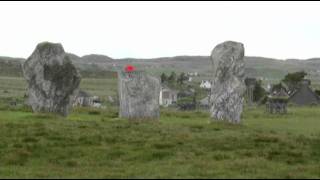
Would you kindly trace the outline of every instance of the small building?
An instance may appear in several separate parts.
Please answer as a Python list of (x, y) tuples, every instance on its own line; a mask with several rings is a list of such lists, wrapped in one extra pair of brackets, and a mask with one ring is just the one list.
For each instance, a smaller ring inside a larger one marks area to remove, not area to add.
[(200, 88), (209, 89), (211, 89), (212, 83), (208, 80), (202, 80), (200, 86)]
[(165, 87), (161, 87), (159, 99), (159, 104), (162, 106), (168, 107), (169, 105), (174, 104), (177, 102), (177, 97), (178, 91), (170, 89), (171, 88)]
[(267, 112), (272, 113), (270, 114), (275, 114), (275, 113), (279, 114), (283, 114), (287, 113), (287, 107), (288, 97), (286, 96), (268, 96), (268, 99), (266, 104), (266, 108)]
[(101, 101), (98, 96), (93, 96), (88, 93), (88, 92), (81, 90), (80, 90), (77, 95), (74, 104), (73, 102), (73, 106), (91, 107), (101, 107)]
[(190, 76), (198, 76), (198, 72), (188, 72), (187, 75)]
[(272, 114), (283, 114), (287, 113), (287, 105), (289, 97), (289, 92), (290, 92), (288, 87), (285, 83), (281, 82), (278, 84), (272, 85), (270, 89), (269, 95), (267, 97), (266, 108), (267, 112), (271, 113)]
[(82, 107), (92, 106), (93, 102), (92, 96), (88, 93), (82, 90), (79, 90), (78, 94), (77, 95), (74, 103), (73, 106), (84, 106)]
[(275, 96), (288, 96), (289, 98), (290, 93), (291, 93), (288, 87), (285, 83), (281, 82), (278, 84), (272, 85), (270, 89), (270, 95)]
[(303, 80), (300, 84), (299, 88), (295, 90), (289, 98), (289, 103), (302, 106), (303, 105), (315, 105), (319, 104), (319, 96), (310, 88), (311, 82), (310, 80)]

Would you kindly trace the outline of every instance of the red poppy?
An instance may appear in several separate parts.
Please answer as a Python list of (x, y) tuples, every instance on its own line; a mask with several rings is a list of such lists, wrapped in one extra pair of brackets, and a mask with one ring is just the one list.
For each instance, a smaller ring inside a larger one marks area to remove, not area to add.
[(131, 65), (127, 65), (125, 68), (126, 73), (127, 72), (131, 72), (135, 70), (136, 68), (135, 67)]

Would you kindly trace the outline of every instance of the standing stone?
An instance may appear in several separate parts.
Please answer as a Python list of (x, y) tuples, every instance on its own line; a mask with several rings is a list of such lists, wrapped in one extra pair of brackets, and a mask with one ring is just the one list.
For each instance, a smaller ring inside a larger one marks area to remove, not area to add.
[(244, 47), (242, 43), (227, 41), (216, 46), (213, 50), (211, 55), (211, 59), (213, 63), (213, 78), (211, 92), (211, 117), (215, 120), (223, 120), (227, 121), (231, 123), (240, 123), (240, 119), (243, 108), (244, 95), (245, 91), (244, 76)]
[(137, 119), (158, 119), (160, 115), (159, 102), (160, 87), (160, 83), (158, 79), (150, 76), (145, 73), (146, 72), (140, 71), (136, 71), (128, 72), (118, 71), (118, 85), (120, 105), (119, 116), (120, 118)]
[(38, 44), (31, 56), (27, 59), (23, 65), (23, 70), (24, 76), (28, 84), (28, 98), (27, 102), (32, 108), (34, 112), (51, 112), (66, 116), (67, 116), (77, 93), (81, 78), (79, 73), (65, 52), (61, 44), (57, 44), (46, 42)]

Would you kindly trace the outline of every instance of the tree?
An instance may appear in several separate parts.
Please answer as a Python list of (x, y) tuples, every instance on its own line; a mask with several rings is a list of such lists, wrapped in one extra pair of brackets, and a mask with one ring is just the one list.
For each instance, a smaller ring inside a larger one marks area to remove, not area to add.
[(285, 82), (292, 82), (297, 83), (304, 79), (304, 77), (308, 74), (303, 71), (299, 71), (301, 72), (289, 73), (287, 74), (283, 80)]
[(161, 76), (161, 83), (166, 83), (164, 82), (168, 81), (168, 78), (166, 74), (164, 73), (162, 73)]
[(289, 73), (286, 75), (282, 81), (286, 83), (288, 86), (290, 90), (294, 90), (294, 89), (298, 88), (299, 84), (304, 78), (304, 77), (308, 74), (303, 71), (298, 71), (300, 72)]
[(185, 82), (184, 81), (188, 80), (188, 78), (183, 71), (179, 76), (177, 80), (177, 83), (181, 85)]
[(169, 83), (174, 83), (176, 80), (176, 73), (175, 72), (171, 72), (170, 76), (168, 78)]
[(256, 102), (263, 98), (266, 94), (266, 93), (265, 89), (261, 86), (262, 82), (260, 81), (262, 80), (258, 81), (255, 85), (253, 92), (253, 101)]

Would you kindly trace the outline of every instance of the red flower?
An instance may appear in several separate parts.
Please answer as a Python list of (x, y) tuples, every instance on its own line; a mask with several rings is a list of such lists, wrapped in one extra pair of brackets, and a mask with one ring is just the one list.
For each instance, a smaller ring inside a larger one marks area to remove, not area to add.
[(130, 72), (135, 71), (136, 68), (135, 67), (131, 65), (127, 65), (125, 68), (126, 73), (127, 72)]

